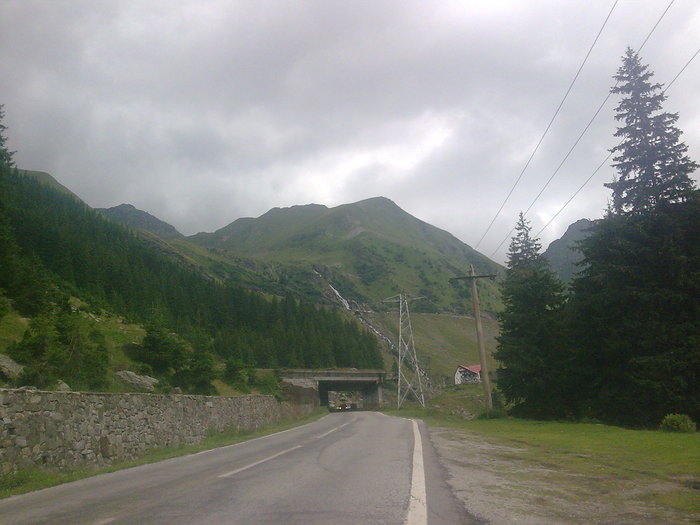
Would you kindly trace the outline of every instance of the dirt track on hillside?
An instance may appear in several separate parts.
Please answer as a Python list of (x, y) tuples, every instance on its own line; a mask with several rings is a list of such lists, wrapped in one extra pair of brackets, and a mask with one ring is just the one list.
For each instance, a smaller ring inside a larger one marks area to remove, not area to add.
[(700, 514), (683, 514), (668, 506), (661, 507), (647, 501), (651, 494), (671, 494), (680, 490), (698, 492), (674, 482), (660, 481), (644, 481), (598, 476), (587, 476), (564, 469), (554, 463), (536, 462), (525, 457), (526, 445), (508, 446), (487, 442), (483, 437), (454, 429), (430, 428), (430, 438), (448, 475), (448, 483), (469, 514), (476, 517), (480, 523), (498, 525), (502, 524), (545, 525), (578, 523), (619, 525), (700, 524)]

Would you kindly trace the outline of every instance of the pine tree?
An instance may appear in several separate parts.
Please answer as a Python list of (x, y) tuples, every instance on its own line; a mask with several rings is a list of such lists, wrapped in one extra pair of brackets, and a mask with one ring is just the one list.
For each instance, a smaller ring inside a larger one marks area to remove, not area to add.
[(628, 48), (615, 78), (617, 82), (611, 91), (624, 96), (616, 109), (616, 120), (623, 122), (614, 135), (622, 141), (610, 151), (618, 154), (613, 158), (618, 174), (617, 180), (605, 185), (612, 190), (612, 208), (615, 213), (637, 213), (654, 208), (661, 203), (674, 203), (683, 201), (694, 187), (689, 175), (699, 166), (686, 155), (688, 148), (680, 139), (681, 132), (675, 125), (678, 119), (678, 114), (662, 112), (662, 103), (666, 100), (661, 84), (651, 82), (653, 75), (641, 61), (637, 53)]
[(499, 315), (501, 330), (495, 355), (501, 365), (498, 371), (498, 387), (504, 394), (508, 402), (514, 403), (517, 412), (538, 417), (554, 417), (568, 414), (565, 397), (558, 395), (557, 378), (562, 376), (562, 351), (559, 339), (560, 312), (563, 301), (563, 287), (550, 270), (546, 261), (539, 252), (541, 247), (537, 238), (530, 236), (531, 227), (521, 213), (516, 227), (516, 231), (509, 248), (506, 277), (502, 285), (502, 296), (505, 310)]

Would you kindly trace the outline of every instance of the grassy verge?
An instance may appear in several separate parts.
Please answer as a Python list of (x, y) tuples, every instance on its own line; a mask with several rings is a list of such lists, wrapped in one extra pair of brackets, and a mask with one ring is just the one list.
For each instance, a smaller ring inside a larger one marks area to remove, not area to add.
[(8, 475), (0, 476), (0, 498), (41, 489), (76, 480), (176, 457), (233, 444), (245, 441), (309, 423), (321, 418), (329, 412), (324, 408), (320, 408), (308, 416), (298, 419), (286, 419), (251, 430), (240, 430), (232, 429), (219, 433), (211, 433), (202, 443), (195, 445), (186, 445), (178, 447), (152, 449), (147, 451), (137, 460), (119, 462), (107, 467), (96, 469), (76, 469), (57, 472), (37, 469), (24, 470)]
[[(633, 430), (601, 424), (539, 421), (510, 418), (465, 420), (451, 404), (444, 401), (445, 406), (423, 408), (415, 407), (389, 411), (392, 415), (421, 418), (431, 427), (447, 428), (455, 432), (445, 433), (456, 443), (487, 443), (495, 445), (491, 454), (494, 462), (484, 461), (483, 470), (493, 469), (496, 462), (503, 468), (498, 474), (515, 483), (525, 483), (546, 470), (553, 487), (556, 479), (556, 488), (565, 490), (569, 495), (584, 494), (589, 498), (614, 500), (619, 496), (620, 502), (629, 497), (638, 498), (641, 504), (693, 516), (700, 514), (700, 433), (685, 434), (643, 430)], [(639, 488), (633, 493), (628, 488), (633, 486)]]
[(651, 475), (667, 479), (688, 478), (700, 478), (700, 433), (685, 434), (656, 431), (633, 430), (599, 424), (537, 421), (509, 418), (465, 421), (433, 415), (426, 418), (428, 425), (460, 429), (503, 444), (528, 445), (527, 456), (534, 461), (551, 461), (555, 458), (559, 465), (585, 474), (614, 474), (624, 477), (630, 477)]

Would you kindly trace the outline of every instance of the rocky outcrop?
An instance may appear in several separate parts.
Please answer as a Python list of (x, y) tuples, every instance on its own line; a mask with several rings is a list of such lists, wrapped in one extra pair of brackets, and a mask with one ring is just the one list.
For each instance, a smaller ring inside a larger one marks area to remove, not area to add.
[(54, 389), (57, 391), (62, 392), (68, 392), (72, 391), (71, 387), (68, 384), (61, 380), (58, 380), (56, 384)]
[(4, 354), (0, 354), (0, 375), (1, 375), (8, 379), (14, 379), (18, 377), (21, 373), (24, 367), (12, 359), (8, 356)]
[(148, 376), (140, 375), (130, 371), (120, 371), (115, 374), (115, 378), (122, 383), (130, 388), (140, 392), (155, 392), (155, 386), (158, 382), (158, 379)]

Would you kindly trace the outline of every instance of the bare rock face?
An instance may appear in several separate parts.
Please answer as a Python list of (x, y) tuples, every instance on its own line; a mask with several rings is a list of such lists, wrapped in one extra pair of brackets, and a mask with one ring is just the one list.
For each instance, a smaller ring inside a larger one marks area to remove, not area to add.
[(72, 391), (71, 387), (68, 384), (61, 380), (58, 380), (55, 386), (55, 390), (61, 392), (68, 392)]
[(148, 376), (143, 376), (130, 371), (120, 371), (115, 374), (115, 377), (124, 384), (138, 391), (149, 392), (154, 392), (155, 386), (158, 382), (158, 379)]
[(8, 379), (14, 379), (18, 377), (21, 373), (24, 367), (12, 359), (8, 356), (4, 354), (0, 354), (0, 375), (4, 376)]

